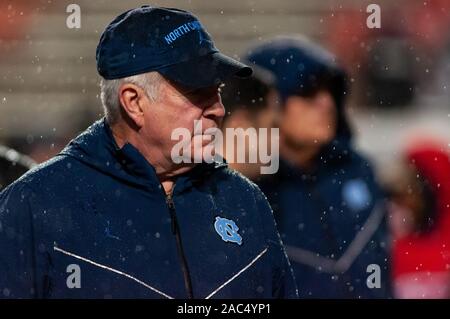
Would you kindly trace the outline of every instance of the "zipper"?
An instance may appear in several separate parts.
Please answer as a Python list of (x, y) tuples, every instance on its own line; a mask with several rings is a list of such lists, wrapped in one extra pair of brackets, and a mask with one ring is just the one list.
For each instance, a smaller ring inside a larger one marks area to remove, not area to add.
[(176, 237), (177, 251), (181, 261), (181, 266), (183, 274), (184, 280), (185, 289), (187, 294), (188, 299), (193, 299), (193, 293), (192, 282), (190, 273), (186, 257), (183, 248), (180, 232), (179, 226), (177, 221), (175, 208), (172, 196), (172, 193), (164, 195), (166, 196), (166, 202), (168, 207), (171, 220), (171, 226), (172, 234)]

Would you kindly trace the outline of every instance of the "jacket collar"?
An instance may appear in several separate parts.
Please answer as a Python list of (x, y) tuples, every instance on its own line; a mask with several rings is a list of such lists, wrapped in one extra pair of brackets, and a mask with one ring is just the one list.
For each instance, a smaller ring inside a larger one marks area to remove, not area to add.
[[(160, 182), (157, 176), (154, 168), (136, 148), (131, 143), (126, 143), (120, 148), (117, 144), (113, 136), (112, 131), (104, 117), (93, 124), (86, 130), (68, 144), (60, 154), (71, 156), (98, 170), (132, 184), (147, 188), (160, 188)], [(177, 177), (176, 184), (179, 191), (191, 186), (192, 182), (201, 180), (209, 175), (210, 172), (223, 168), (228, 166), (225, 162), (215, 162), (211, 163), (200, 163), (189, 171)]]

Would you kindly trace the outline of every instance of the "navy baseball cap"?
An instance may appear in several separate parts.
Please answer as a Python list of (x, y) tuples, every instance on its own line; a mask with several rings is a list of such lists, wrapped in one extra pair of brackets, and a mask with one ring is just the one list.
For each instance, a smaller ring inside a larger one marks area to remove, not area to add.
[(335, 56), (320, 46), (301, 36), (278, 36), (263, 43), (259, 43), (255, 46), (249, 49), (247, 54), (243, 60), (253, 66), (258, 66), (269, 71), (274, 75), (277, 88), (282, 98), (285, 99), (292, 95), (308, 96), (316, 91), (317, 88), (326, 87), (332, 90), (337, 100), (341, 99), (340, 95), (344, 94), (348, 90), (346, 72), (337, 64)]
[(178, 9), (146, 6), (142, 6), (125, 12), (115, 18), (106, 28), (101, 37), (96, 51), (97, 69), (100, 75), (106, 79), (116, 79), (153, 71), (157, 71), (167, 79), (188, 87), (201, 88), (219, 84), (231, 76), (246, 77), (252, 75), (252, 68), (219, 52), (212, 40), (197, 18), (190, 12)]

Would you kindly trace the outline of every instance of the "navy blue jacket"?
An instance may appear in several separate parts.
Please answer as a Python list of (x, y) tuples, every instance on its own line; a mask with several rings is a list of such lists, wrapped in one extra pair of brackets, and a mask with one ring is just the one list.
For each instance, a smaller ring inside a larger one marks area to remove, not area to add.
[(60, 154), (27, 173), (0, 193), (0, 296), (11, 298), (246, 298), (295, 298), (297, 294), (293, 274), (276, 229), (271, 209), (258, 187), (230, 169), (223, 163), (201, 164), (177, 178), (172, 197), (166, 196), (153, 168), (130, 143), (119, 149), (105, 120), (100, 120), (71, 142)]
[[(390, 296), (389, 278), (388, 247), (385, 222), (385, 210), (383, 195), (374, 178), (371, 167), (365, 159), (347, 147), (335, 143), (324, 151), (319, 163), (319, 167), (312, 173), (305, 172), (284, 160), (280, 160), (280, 167), (277, 173), (260, 181), (260, 187), (267, 196), (274, 211), (280, 233), (293, 268), (301, 298), (385, 298)], [(366, 267), (373, 264), (379, 265), (381, 288), (368, 288), (366, 280), (374, 270)]]
[[(325, 82), (333, 97), (337, 108), (337, 130), (335, 140), (325, 146), (317, 156), (314, 170), (307, 172), (282, 159), (278, 173), (264, 178), (259, 185), (268, 198), (278, 223), (280, 233), (293, 267), (299, 290), (300, 297), (321, 298), (381, 298), (390, 296), (384, 198), (383, 194), (376, 181), (369, 161), (355, 151), (351, 144), (352, 133), (344, 111), (344, 100), (348, 93), (347, 74), (336, 63), (334, 57), (327, 51), (305, 40), (294, 38), (278, 38), (253, 50), (247, 59), (273, 73), (277, 80), (277, 87), (283, 99), (295, 93), (302, 94), (302, 90), (308, 91), (313, 90), (319, 79)], [(369, 288), (366, 283), (368, 276), (371, 283), (381, 288)], [(380, 282), (370, 274), (379, 275)]]

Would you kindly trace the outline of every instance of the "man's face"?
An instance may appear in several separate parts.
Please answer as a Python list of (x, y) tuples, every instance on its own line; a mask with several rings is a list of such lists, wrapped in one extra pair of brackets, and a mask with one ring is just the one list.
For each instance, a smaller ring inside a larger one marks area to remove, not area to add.
[(292, 96), (288, 98), (282, 111), (280, 122), (280, 129), (281, 133), (292, 142), (298, 145), (324, 145), (330, 142), (334, 137), (336, 133), (336, 122), (337, 114), (335, 102), (330, 92), (324, 88), (316, 92), (312, 95), (308, 97), (296, 96)]
[(156, 101), (149, 101), (144, 113), (144, 119), (145, 123), (142, 129), (142, 133), (150, 145), (157, 145), (161, 152), (166, 158), (170, 156), (172, 148), (178, 141), (171, 139), (172, 132), (178, 128), (188, 129), (191, 133), (191, 154), (194, 154), (192, 148), (211, 144), (211, 135), (200, 134), (194, 135), (194, 121), (200, 121), (202, 129), (202, 133), (211, 128), (218, 128), (225, 113), (224, 107), (221, 101), (219, 85), (195, 90), (182, 87), (164, 80), (160, 87), (158, 97)]

